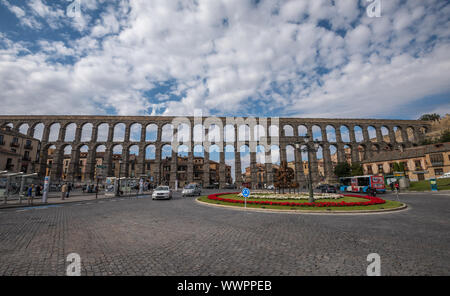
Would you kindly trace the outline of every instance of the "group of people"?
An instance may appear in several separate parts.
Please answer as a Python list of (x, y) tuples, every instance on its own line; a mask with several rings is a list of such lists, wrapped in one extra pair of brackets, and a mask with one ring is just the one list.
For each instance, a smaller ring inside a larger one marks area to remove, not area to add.
[(64, 183), (61, 187), (61, 199), (64, 200), (65, 198), (69, 198), (70, 192), (72, 189), (72, 184)]
[(94, 193), (98, 191), (98, 186), (93, 184), (89, 184), (87, 185), (83, 185), (82, 189), (83, 193)]
[(400, 186), (398, 181), (394, 182), (392, 182), (390, 183), (390, 187), (393, 193), (395, 191), (400, 192)]
[(41, 190), (42, 192), (42, 186), (37, 184), (32, 184), (27, 188), (26, 193), (27, 191), (27, 196), (28, 204), (31, 205), (33, 204), (33, 201), (36, 196), (40, 196), (42, 195)]

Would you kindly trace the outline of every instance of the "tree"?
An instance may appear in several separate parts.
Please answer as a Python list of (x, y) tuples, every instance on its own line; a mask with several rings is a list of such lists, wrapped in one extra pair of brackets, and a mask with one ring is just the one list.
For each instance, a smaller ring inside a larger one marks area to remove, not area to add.
[(440, 138), (440, 143), (450, 142), (450, 130), (447, 130), (443, 132)]
[(351, 164), (351, 176), (360, 176), (364, 174), (363, 169), (363, 168), (359, 162), (358, 162)]
[(432, 113), (434, 114), (425, 114), (420, 117), (419, 120), (428, 121), (439, 121), (440, 119), (440, 115), (436, 113)]
[(393, 170), (396, 172), (404, 172), (405, 170), (404, 164), (403, 163), (399, 163), (397, 162), (393, 164)]
[(334, 174), (338, 177), (347, 177), (351, 175), (351, 169), (350, 165), (346, 162), (341, 162), (337, 164), (334, 170)]

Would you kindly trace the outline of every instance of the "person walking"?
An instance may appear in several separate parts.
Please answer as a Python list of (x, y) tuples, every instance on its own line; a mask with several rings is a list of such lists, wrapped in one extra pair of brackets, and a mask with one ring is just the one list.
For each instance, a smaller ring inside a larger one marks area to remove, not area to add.
[(34, 185), (35, 184), (32, 184), (28, 187), (27, 192), (27, 204), (30, 205), (32, 204), (32, 193)]
[(67, 184), (64, 183), (61, 188), (61, 199), (64, 200), (65, 200), (65, 199), (67, 192), (68, 188), (67, 190)]
[(70, 182), (67, 186), (67, 189), (66, 198), (69, 198), (70, 192), (72, 188), (72, 186)]
[(399, 194), (400, 190), (399, 182), (396, 182), (394, 186), (395, 186), (396, 193), (397, 191)]

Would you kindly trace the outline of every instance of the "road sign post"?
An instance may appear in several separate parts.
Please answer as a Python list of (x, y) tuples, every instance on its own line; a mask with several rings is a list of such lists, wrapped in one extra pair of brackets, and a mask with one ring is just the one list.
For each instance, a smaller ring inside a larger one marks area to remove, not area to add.
[(242, 193), (242, 194), (244, 197), (244, 206), (246, 209), (246, 200), (247, 198), (250, 194), (250, 190), (247, 188), (243, 188)]

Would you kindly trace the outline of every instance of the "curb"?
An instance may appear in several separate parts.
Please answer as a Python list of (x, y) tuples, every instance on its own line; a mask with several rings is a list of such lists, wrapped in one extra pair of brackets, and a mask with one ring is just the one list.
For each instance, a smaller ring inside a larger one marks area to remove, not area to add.
[(356, 214), (354, 215), (362, 214), (360, 215), (375, 214), (380, 214), (396, 212), (408, 210), (408, 207), (404, 202), (400, 207), (391, 209), (369, 210), (342, 211), (323, 211), (301, 210), (282, 210), (270, 209), (252, 208), (248, 208), (233, 206), (217, 204), (209, 203), (201, 201), (196, 198), (195, 201), (200, 204), (207, 206), (217, 207), (230, 209), (243, 211), (247, 211), (267, 213), (297, 214), (327, 215), (349, 215)]
[[(38, 207), (42, 207), (58, 205), (62, 206), (67, 204), (71, 204), (89, 202), (94, 202), (98, 201), (116, 199), (121, 198), (138, 197), (136, 196), (121, 196), (117, 197), (116, 196), (112, 197), (108, 197), (89, 200), (68, 201), (67, 202), (59, 203), (51, 203), (28, 205), (26, 203), (21, 205), (21, 204), (7, 206), (5, 207), (0, 206), (0, 211), (4, 210), (22, 208), (26, 209), (27, 208), (34, 207), (32, 208)], [(146, 195), (141, 195), (144, 196)]]

